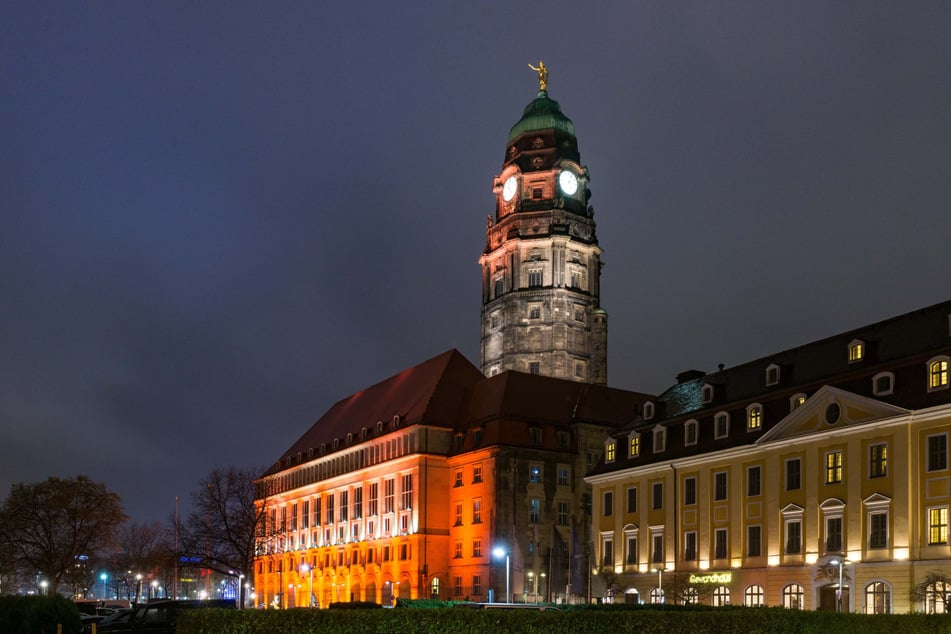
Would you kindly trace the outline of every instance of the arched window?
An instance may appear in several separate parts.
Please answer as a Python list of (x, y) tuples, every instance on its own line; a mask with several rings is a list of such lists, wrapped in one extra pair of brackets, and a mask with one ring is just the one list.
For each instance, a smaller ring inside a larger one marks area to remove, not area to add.
[(699, 604), (699, 590), (695, 587), (690, 586), (683, 590), (683, 601), (684, 605), (695, 604)]
[(871, 582), (865, 589), (865, 599), (866, 613), (871, 614), (886, 614), (891, 613), (891, 593), (889, 585), (884, 582)]
[(699, 425), (698, 420), (692, 419), (685, 422), (684, 441), (685, 446), (689, 446), (696, 445), (698, 441), (699, 431)]
[(784, 587), (782, 594), (782, 607), (789, 609), (804, 609), (804, 591), (801, 585), (795, 584), (791, 584)]
[(650, 596), (650, 602), (653, 604), (659, 604), (664, 603), (664, 591), (661, 589), (656, 587), (651, 589)]
[(951, 590), (951, 584), (944, 581), (935, 581), (925, 586), (925, 612), (929, 614), (942, 614), (947, 613), (948, 609), (946, 597)]
[(763, 409), (762, 405), (758, 403), (754, 403), (747, 407), (747, 431), (757, 431), (761, 429), (763, 421), (762, 419), (763, 415)]
[(947, 389), (949, 384), (949, 357), (945, 356), (941, 356), (929, 360), (928, 365), (928, 391)]
[(713, 605), (719, 607), (730, 605), (730, 589), (724, 586), (719, 586), (714, 590), (713, 597)]
[(431, 598), (435, 599), (439, 599), (440, 582), (438, 577), (433, 577), (431, 584)]
[(763, 587), (758, 585), (753, 585), (745, 588), (744, 599), (744, 605), (750, 607), (762, 606), (765, 604)]

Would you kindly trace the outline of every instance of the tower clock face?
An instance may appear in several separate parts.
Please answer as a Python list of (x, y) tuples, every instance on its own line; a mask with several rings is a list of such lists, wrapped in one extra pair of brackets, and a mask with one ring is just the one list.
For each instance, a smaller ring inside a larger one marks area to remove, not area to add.
[(504, 182), (502, 193), (504, 201), (508, 202), (512, 200), (516, 194), (517, 186), (517, 181), (515, 176), (511, 176)]
[(559, 186), (562, 192), (570, 196), (575, 194), (578, 189), (578, 181), (576, 176), (570, 171), (562, 171), (559, 175), (558, 182), (559, 180)]

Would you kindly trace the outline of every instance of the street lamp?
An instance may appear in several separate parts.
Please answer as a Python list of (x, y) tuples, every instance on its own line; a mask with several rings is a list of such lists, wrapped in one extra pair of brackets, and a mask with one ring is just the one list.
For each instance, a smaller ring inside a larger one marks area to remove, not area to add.
[[(544, 584), (543, 589), (544, 598), (543, 602), (548, 602), (548, 589), (546, 577), (546, 573), (541, 571), (540, 576)], [(537, 591), (537, 586), (536, 589)]]
[(40, 586), (42, 591), (41, 594), (45, 596), (46, 595), (48, 594), (48, 588), (49, 582), (45, 579), (40, 582)]
[(534, 598), (532, 602), (537, 603), (537, 578), (533, 571), (528, 571), (527, 574), (530, 583), (534, 583), (533, 591), (532, 593)]
[(836, 559), (832, 559), (829, 563), (834, 566), (838, 566), (839, 575), (839, 579), (836, 598), (837, 600), (836, 611), (840, 613), (843, 611), (843, 597), (844, 565), (850, 562), (846, 559), (840, 560)]
[(663, 573), (665, 569), (662, 567), (658, 567), (656, 570), (658, 574), (658, 586), (657, 603), (664, 603), (664, 592), (662, 587), (662, 583)]
[(150, 591), (149, 598), (158, 598), (158, 580), (153, 580), (150, 585)]
[(505, 557), (506, 567), (506, 602), (511, 603), (512, 601), (510, 591), (510, 553), (504, 547), (498, 546), (493, 551), (493, 555), (497, 558)]
[(301, 570), (304, 574), (309, 572), (309, 591), (310, 595), (309, 602), (310, 607), (314, 607), (315, 603), (315, 597), (313, 591), (313, 569), (307, 562), (301, 563)]
[(102, 599), (105, 600), (106, 598), (106, 581), (108, 577), (108, 573), (104, 572), (100, 574), (100, 578), (102, 582), (103, 591), (102, 592)]

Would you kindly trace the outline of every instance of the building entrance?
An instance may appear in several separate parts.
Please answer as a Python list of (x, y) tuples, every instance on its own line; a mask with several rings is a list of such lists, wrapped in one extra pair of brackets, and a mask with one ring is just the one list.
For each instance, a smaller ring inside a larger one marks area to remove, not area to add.
[[(818, 610), (833, 612), (839, 611), (838, 603), (839, 599), (839, 588), (838, 584), (828, 584), (820, 589), (819, 603)], [(846, 585), (842, 592), (841, 601), (841, 612), (848, 612), (849, 596), (849, 589)]]

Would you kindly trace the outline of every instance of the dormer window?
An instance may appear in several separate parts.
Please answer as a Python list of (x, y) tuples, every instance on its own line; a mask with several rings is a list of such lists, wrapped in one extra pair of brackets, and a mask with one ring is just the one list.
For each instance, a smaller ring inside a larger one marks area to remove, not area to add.
[(699, 434), (699, 424), (697, 420), (691, 419), (686, 422), (684, 428), (684, 442), (685, 446), (697, 445)]
[(383, 433), (385, 427), (383, 422), (379, 421), (377, 424), (377, 433)]
[(399, 415), (394, 415), (392, 418), (392, 427), (395, 429), (399, 427), (401, 420)]
[(883, 396), (892, 394), (894, 387), (894, 374), (891, 372), (881, 372), (872, 377), (872, 382), (873, 394), (876, 396)]
[(369, 432), (368, 428), (367, 427), (363, 427), (360, 434), (361, 440), (365, 440), (368, 438)]
[(708, 404), (712, 402), (714, 398), (714, 386), (710, 384), (704, 384), (701, 389), (701, 400), (702, 404)]
[(353, 441), (353, 434), (351, 433), (347, 433), (346, 438), (346, 443), (347, 445), (351, 445)]
[(848, 359), (849, 363), (855, 363), (863, 360), (865, 356), (865, 345), (863, 341), (856, 339), (849, 343), (848, 348)]
[(758, 403), (754, 403), (747, 407), (747, 431), (751, 432), (760, 430), (762, 426), (762, 418), (763, 410), (762, 405)]
[(947, 389), (949, 384), (949, 357), (945, 356), (937, 357), (930, 360), (927, 365), (928, 369), (928, 392)]
[(653, 402), (646, 402), (643, 407), (643, 418), (646, 420), (650, 420), (654, 417), (655, 413), (655, 406)]
[(335, 438), (332, 443), (333, 450), (337, 450), (339, 447), (340, 440), (339, 438)]
[(634, 433), (629, 436), (629, 457), (635, 457), (639, 456), (640, 444), (640, 438), (639, 434)]
[(729, 413), (725, 412), (718, 412), (714, 418), (714, 435), (715, 439), (719, 439), (726, 438), (729, 434), (729, 424), (730, 420)]
[(780, 368), (781, 367), (775, 364), (772, 364), (766, 368), (766, 386), (773, 386), (777, 385), (780, 381), (781, 375)]
[(798, 393), (790, 397), (790, 411), (794, 411), (804, 404), (806, 400), (806, 395), (803, 393)]
[(656, 426), (653, 431), (653, 452), (656, 453), (664, 452), (666, 448), (666, 429), (661, 426)]
[(605, 463), (614, 463), (616, 456), (616, 443), (613, 439), (605, 443)]

